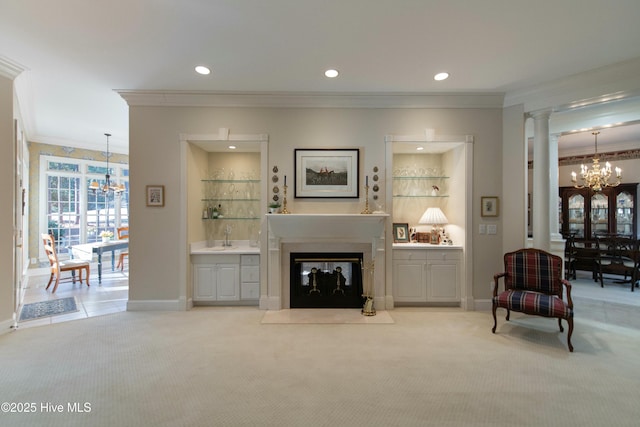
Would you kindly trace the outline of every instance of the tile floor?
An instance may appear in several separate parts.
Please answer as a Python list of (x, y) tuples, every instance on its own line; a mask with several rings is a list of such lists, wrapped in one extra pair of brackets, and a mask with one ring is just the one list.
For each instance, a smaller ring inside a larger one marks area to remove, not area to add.
[[(129, 282), (128, 277), (128, 270), (125, 266), (124, 272), (107, 270), (103, 275), (102, 286), (97, 285), (97, 275), (93, 273), (90, 288), (83, 284), (61, 283), (54, 294), (44, 288), (48, 280), (48, 274), (30, 277), (29, 285), (25, 292), (24, 303), (29, 303), (72, 296), (76, 297), (78, 311), (73, 313), (20, 322), (18, 326), (22, 328), (47, 325), (62, 322), (125, 311), (128, 299)], [(629, 284), (615, 283), (619, 277), (611, 276), (605, 276), (605, 287), (601, 288), (598, 282), (592, 281), (590, 273), (579, 271), (577, 279), (572, 281), (572, 297), (577, 298), (585, 298), (596, 301), (603, 301), (633, 306), (640, 306), (640, 288), (636, 288), (635, 292), (631, 293)], [(92, 272), (97, 272), (97, 266), (92, 265)]]
[[(48, 290), (44, 289), (49, 279), (49, 274), (29, 276), (28, 286), (25, 290), (23, 304), (68, 297), (75, 297), (78, 311), (73, 313), (52, 316), (19, 322), (18, 327), (23, 328), (46, 325), (73, 320), (125, 311), (128, 299), (129, 285), (127, 263), (124, 272), (118, 270), (112, 271), (107, 267), (103, 273), (102, 284), (98, 285), (97, 266), (92, 264), (91, 269), (90, 287), (85, 284), (66, 282), (60, 283), (55, 294), (50, 293), (53, 285)], [(70, 273), (65, 273), (62, 277), (66, 277)]]

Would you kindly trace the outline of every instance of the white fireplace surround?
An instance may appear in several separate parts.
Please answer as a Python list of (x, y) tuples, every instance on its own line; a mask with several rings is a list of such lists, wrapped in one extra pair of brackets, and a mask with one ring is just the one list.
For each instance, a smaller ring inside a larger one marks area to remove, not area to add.
[(374, 286), (374, 305), (382, 310), (385, 305), (385, 259), (384, 254), (385, 250), (384, 237), (385, 224), (388, 214), (267, 214), (268, 230), (268, 270), (267, 293), (260, 296), (260, 308), (268, 310), (290, 309), (290, 253), (295, 252), (362, 252), (365, 266), (370, 266), (374, 260), (374, 268), (371, 274), (363, 274), (363, 287), (365, 292)]

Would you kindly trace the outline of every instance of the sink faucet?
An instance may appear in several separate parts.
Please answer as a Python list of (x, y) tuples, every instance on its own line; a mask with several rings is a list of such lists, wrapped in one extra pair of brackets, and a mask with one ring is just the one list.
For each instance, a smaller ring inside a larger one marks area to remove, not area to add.
[(229, 239), (232, 229), (231, 225), (227, 225), (225, 228), (225, 233), (224, 231), (225, 237), (225, 241), (224, 239), (223, 246), (226, 247), (230, 247), (231, 245), (230, 239)]

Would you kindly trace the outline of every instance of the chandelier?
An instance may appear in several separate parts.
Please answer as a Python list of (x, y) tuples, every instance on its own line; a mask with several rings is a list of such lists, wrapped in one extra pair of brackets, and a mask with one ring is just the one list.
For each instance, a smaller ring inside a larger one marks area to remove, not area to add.
[(106, 168), (105, 181), (101, 188), (97, 181), (92, 181), (89, 187), (94, 193), (100, 190), (105, 194), (109, 193), (111, 190), (115, 195), (119, 195), (126, 190), (125, 186), (122, 184), (113, 184), (111, 181), (109, 171), (110, 171), (109, 164), (109, 159), (110, 155), (109, 148), (109, 138), (112, 134), (107, 133), (103, 134), (107, 137), (107, 150), (106, 154), (107, 164)]
[(599, 163), (599, 156), (597, 150), (597, 135), (601, 132), (597, 132), (592, 132), (595, 138), (595, 152), (591, 169), (589, 170), (586, 165), (582, 164), (580, 176), (582, 181), (579, 185), (577, 181), (577, 176), (576, 172), (571, 172), (572, 180), (575, 188), (591, 188), (594, 192), (598, 192), (607, 187), (613, 187), (618, 186), (621, 182), (622, 169), (618, 167), (615, 168), (616, 178), (615, 182), (610, 182), (612, 174), (612, 168), (610, 163), (608, 161), (603, 168)]

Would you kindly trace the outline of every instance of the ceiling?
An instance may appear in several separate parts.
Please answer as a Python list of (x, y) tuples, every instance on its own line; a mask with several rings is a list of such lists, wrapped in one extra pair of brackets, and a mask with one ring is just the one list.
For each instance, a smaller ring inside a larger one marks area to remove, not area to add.
[[(75, 0), (22, 0), (0, 2), (0, 57), (25, 69), (16, 80), (16, 89), (29, 141), (91, 148), (105, 146), (104, 132), (110, 132), (112, 151), (128, 152), (128, 106), (115, 90), (168, 90), (236, 92), (441, 93), (506, 93), (640, 57), (640, 3), (636, 0), (589, 0), (573, 1), (551, 0), (322, 0), (113, 0), (98, 2)], [(208, 77), (194, 73), (195, 65), (206, 65), (213, 71)], [(333, 80), (322, 75), (327, 68), (337, 68), (341, 74)], [(450, 73), (449, 79), (437, 83), (432, 77), (442, 70)], [(581, 140), (592, 144), (591, 134)]]

